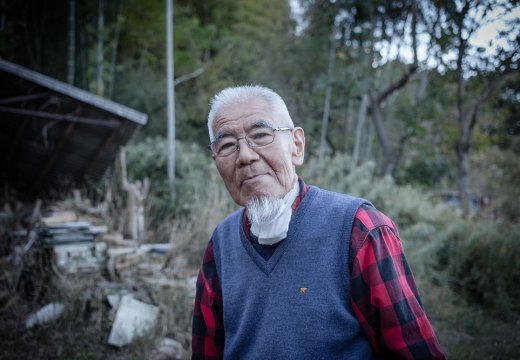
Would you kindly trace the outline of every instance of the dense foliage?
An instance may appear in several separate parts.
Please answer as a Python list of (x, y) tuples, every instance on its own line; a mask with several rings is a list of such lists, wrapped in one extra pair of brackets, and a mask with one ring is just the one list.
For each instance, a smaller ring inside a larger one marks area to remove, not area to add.
[[(448, 189), (492, 199), (503, 216), (518, 219), (515, 210), (488, 181), (479, 181), (482, 172), (491, 177), (498, 174), (505, 183), (511, 178), (508, 174), (518, 155), (518, 38), (519, 20), (511, 15), (520, 10), (515, 2), (490, 0), (484, 2), (458, 1), (280, 1), (268, 0), (184, 1), (174, 1), (175, 71), (179, 82), (176, 88), (176, 123), (178, 139), (205, 145), (207, 138), (205, 122), (209, 98), (222, 87), (236, 84), (259, 83), (272, 87), (286, 99), (295, 122), (306, 129), (308, 155), (350, 153), (356, 165), (369, 160), (376, 162), (375, 173), (381, 175), (391, 174), (399, 184), (417, 184), (440, 190)], [(2, 57), (63, 80), (72, 79), (72, 83), (148, 113), (151, 121), (137, 136), (136, 141), (166, 134), (165, 1), (120, 0), (111, 2), (70, 0), (30, 1), (5, 3), (0, 34), (0, 53)], [(472, 42), (481, 28), (500, 19), (503, 30), (488, 50)], [(500, 161), (489, 166), (493, 159), (489, 154), (493, 146), (499, 149)], [(101, 69), (102, 87), (96, 74)], [(101, 43), (102, 62), (97, 53)], [(361, 106), (366, 96), (367, 107)], [(76, 11), (70, 12), (72, 2)]]

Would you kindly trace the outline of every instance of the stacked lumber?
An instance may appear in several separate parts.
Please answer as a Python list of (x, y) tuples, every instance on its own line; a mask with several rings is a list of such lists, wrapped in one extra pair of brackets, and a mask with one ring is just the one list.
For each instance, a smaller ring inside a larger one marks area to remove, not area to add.
[(34, 246), (51, 249), (54, 257), (54, 262), (60, 271), (65, 273), (88, 272), (99, 270), (103, 263), (106, 243), (96, 241), (99, 236), (108, 232), (108, 226), (98, 224), (102, 222), (98, 219), (93, 219), (98, 225), (94, 224), (88, 220), (79, 219), (75, 211), (67, 210), (53, 210), (37, 220), (33, 221), (27, 229), (19, 228), (8, 233), (10, 239), (15, 243), (21, 243), (29, 239), (20, 252), (24, 253)]

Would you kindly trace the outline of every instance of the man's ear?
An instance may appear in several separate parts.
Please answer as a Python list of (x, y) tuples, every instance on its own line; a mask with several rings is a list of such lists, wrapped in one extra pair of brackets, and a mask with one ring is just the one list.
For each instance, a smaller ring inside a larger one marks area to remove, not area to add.
[(303, 128), (299, 127), (295, 127), (292, 133), (292, 137), (295, 145), (292, 152), (292, 159), (293, 165), (297, 166), (301, 166), (304, 160), (305, 144), (305, 137)]

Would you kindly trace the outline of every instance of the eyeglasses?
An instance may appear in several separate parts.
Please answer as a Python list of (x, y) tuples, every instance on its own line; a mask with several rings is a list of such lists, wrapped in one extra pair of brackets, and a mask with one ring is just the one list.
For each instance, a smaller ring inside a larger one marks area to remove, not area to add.
[(212, 142), (208, 147), (214, 156), (219, 157), (224, 157), (230, 155), (240, 148), (239, 144), (239, 140), (244, 139), (250, 148), (262, 147), (271, 144), (274, 140), (275, 132), (282, 131), (292, 130), (292, 127), (280, 127), (276, 128), (266, 127), (254, 127), (243, 137), (237, 138), (230, 135), (225, 135)]

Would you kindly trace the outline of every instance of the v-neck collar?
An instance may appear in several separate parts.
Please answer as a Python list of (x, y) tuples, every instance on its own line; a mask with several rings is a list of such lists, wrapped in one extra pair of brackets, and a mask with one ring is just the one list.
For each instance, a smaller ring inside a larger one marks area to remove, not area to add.
[[(316, 194), (316, 189), (311, 187), (301, 201), (301, 202), (290, 220), (287, 237), (279, 243), (271, 256), (267, 260), (256, 250), (245, 232), (243, 223), (241, 220), (240, 232), (240, 236), (242, 244), (250, 257), (257, 267), (268, 276), (272, 273), (291, 243), (298, 240), (298, 236), (297, 235), (300, 230), (300, 225), (306, 213)], [(242, 220), (245, 215), (243, 210), (242, 215)]]

